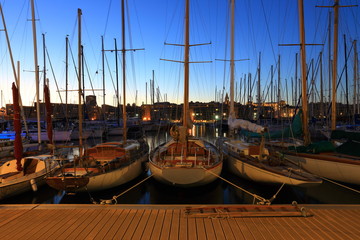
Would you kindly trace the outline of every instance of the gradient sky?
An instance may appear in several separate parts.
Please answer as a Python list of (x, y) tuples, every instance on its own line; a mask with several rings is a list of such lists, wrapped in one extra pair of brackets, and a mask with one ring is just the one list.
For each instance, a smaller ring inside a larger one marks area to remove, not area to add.
[[(135, 103), (137, 91), (137, 104), (146, 103), (146, 82), (149, 86), (153, 69), (155, 76), (155, 87), (160, 93), (160, 101), (166, 100), (173, 103), (183, 103), (183, 64), (159, 60), (162, 58), (181, 61), (183, 57), (183, 47), (164, 45), (164, 42), (182, 44), (183, 40), (184, 0), (130, 0), (128, 4), (126, 20), (127, 24), (126, 48), (145, 48), (145, 51), (127, 52), (127, 103)], [(46, 65), (51, 91), (52, 102), (60, 102), (56, 86), (56, 82), (61, 90), (65, 89), (65, 38), (68, 34), (75, 64), (77, 64), (77, 9), (81, 7), (83, 27), (82, 35), (86, 65), (85, 82), (85, 89), (102, 89), (101, 35), (105, 40), (105, 49), (109, 50), (114, 49), (114, 39), (117, 39), (118, 49), (121, 49), (121, 13), (120, 0), (35, 0), (39, 68), (43, 69), (42, 33), (46, 35), (46, 46), (49, 56)], [(277, 58), (281, 55), (281, 91), (282, 99), (291, 101), (292, 91), (292, 79), (295, 75), (295, 54), (300, 51), (298, 46), (279, 46), (279, 44), (290, 44), (299, 43), (297, 0), (236, 0), (235, 59), (251, 59), (236, 63), (236, 79), (238, 93), (248, 87), (243, 81), (244, 74), (250, 73), (255, 77), (261, 51), (261, 88), (265, 101), (269, 101), (270, 67), (274, 65), (275, 74), (273, 82), (277, 82)], [(211, 45), (191, 47), (191, 61), (212, 61), (212, 63), (200, 63), (192, 64), (190, 70), (190, 100), (207, 102), (218, 99), (222, 89), (229, 90), (229, 63), (214, 59), (229, 59), (229, 19), (228, 0), (191, 0), (190, 44), (207, 43), (211, 41)], [(24, 105), (31, 105), (35, 98), (35, 84), (32, 34), (30, 0), (1, 0), (15, 62), (20, 61), (21, 93)], [(325, 91), (326, 97), (328, 86), (328, 21), (330, 8), (316, 8), (317, 5), (326, 6), (333, 5), (334, 0), (304, 0), (306, 42), (325, 45), (307, 47), (307, 62), (318, 61), (320, 51), (323, 51)], [(344, 66), (344, 34), (346, 35), (347, 51), (351, 51), (348, 66), (349, 88), (353, 88), (353, 54), (352, 41), (359, 38), (360, 24), (359, 7), (340, 8), (339, 37), (339, 76)], [(3, 93), (2, 104), (11, 103), (11, 84), (14, 80), (4, 32), (0, 32), (0, 88)], [(115, 105), (115, 52), (106, 52), (105, 76), (106, 82), (106, 104)], [(69, 89), (77, 89), (77, 82), (73, 61), (70, 55), (69, 68)], [(69, 92), (69, 102), (77, 104), (77, 92)], [(119, 72), (120, 92), (122, 96), (121, 57), (119, 52)], [(340, 5), (350, 5), (357, 4), (358, 0), (341, 0)], [(102, 91), (95, 91), (99, 105), (103, 102)], [(343, 80), (338, 92), (340, 98), (345, 91), (345, 85)], [(319, 92), (319, 75), (316, 75), (315, 84)], [(255, 101), (256, 91), (254, 87), (252, 96)], [(65, 93), (61, 92), (63, 103), (65, 100)], [(42, 84), (43, 73), (39, 73)], [(147, 102), (150, 103), (149, 89)], [(90, 90), (85, 94), (93, 94)]]

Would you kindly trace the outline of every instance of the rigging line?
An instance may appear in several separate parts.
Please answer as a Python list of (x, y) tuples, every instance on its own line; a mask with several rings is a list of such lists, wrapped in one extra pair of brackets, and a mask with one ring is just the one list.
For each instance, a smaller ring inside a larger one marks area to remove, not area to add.
[(55, 74), (52, 63), (48, 52), (47, 47), (45, 47), (46, 55), (47, 53), (47, 58), (49, 62), (51, 70), (55, 83), (57, 89), (61, 104), (61, 108), (62, 108), (64, 114), (66, 112), (63, 104), (62, 98), (60, 92)]
[(360, 194), (360, 191), (355, 189), (339, 183), (331, 180), (327, 178), (319, 176), (318, 177), (320, 178), (327, 181), (339, 186), (345, 188), (354, 192)]
[(109, 2), (107, 14), (106, 18), (104, 31), (103, 36), (105, 37), (108, 25), (108, 23), (110, 12), (111, 7), (112, 3), (112, 0), (109, 1)]
[[(130, 17), (129, 10), (128, 1), (126, 0), (126, 6), (127, 18), (128, 32), (129, 37), (128, 37), (131, 50), (132, 48), (133, 50), (132, 34), (130, 21)], [(131, 60), (132, 74), (133, 80), (132, 82), (134, 83), (135, 91), (137, 88), (137, 84), (135, 71), (134, 56), (133, 52), (132, 51), (130, 55), (131, 56)], [(128, 86), (129, 86), (127, 79), (125, 79), (127, 84), (125, 85)]]
[(92, 81), (90, 75), (89, 70), (86, 59), (84, 54), (83, 52), (84, 57), (84, 61), (88, 77), (91, 87), (94, 97), (95, 95), (95, 93)]
[(269, 36), (270, 42), (271, 47), (273, 55), (275, 62), (277, 62), (276, 55), (274, 49), (273, 43), (270, 32), (268, 23), (268, 19), (267, 19), (264, 7), (263, 0), (261, 0), (261, 4), (265, 20), (267, 32)]
[(115, 85), (113, 77), (111, 73), (111, 71), (108, 60), (106, 55), (105, 53), (105, 58), (106, 64), (108, 68), (108, 71), (110, 75), (111, 82), (112, 82), (115, 93), (115, 94), (117, 97), (117, 101), (120, 102), (119, 98), (120, 100), (120, 98), (117, 93), (118, 92), (117, 89), (116, 85)]
[(71, 44), (69, 44), (69, 48), (71, 57), (73, 64), (76, 76), (77, 76), (77, 79), (79, 79), (78, 72), (77, 70), (75, 61), (71, 46)]
[(209, 170), (202, 166), (202, 168), (211, 174), (226, 182), (231, 185), (246, 193), (260, 201), (260, 203), (268, 205), (272, 204), (271, 203), (270, 201), (260, 196), (250, 192), (243, 188), (242, 188), (239, 186), (222, 177), (221, 176), (216, 174), (210, 170)]

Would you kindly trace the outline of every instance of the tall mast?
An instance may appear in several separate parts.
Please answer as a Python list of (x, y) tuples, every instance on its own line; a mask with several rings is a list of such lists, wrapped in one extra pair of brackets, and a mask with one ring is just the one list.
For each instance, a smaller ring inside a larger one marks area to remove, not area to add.
[(102, 72), (103, 88), (103, 108), (105, 108), (105, 58), (104, 41), (103, 36), (101, 36), (102, 46), (102, 67), (103, 71)]
[(300, 45), (301, 67), (301, 71), (302, 93), (302, 99), (303, 121), (304, 144), (306, 145), (310, 144), (310, 138), (308, 126), (308, 111), (307, 90), (306, 69), (306, 61), (305, 40), (304, 19), (304, 15), (303, 0), (298, 0), (299, 21), (300, 39)]
[[(19, 70), (17, 75), (15, 65), (13, 58), (12, 51), (8, 34), (6, 24), (5, 19), (2, 8), (2, 6), (0, 3), (0, 10), (2, 18), (4, 30), (6, 38), (8, 49), (12, 66), (15, 82), (19, 92), (20, 92), (20, 75)], [(27, 133), (28, 133), (28, 129), (26, 121), (22, 104), (22, 99), (20, 93), (19, 95), (19, 101), (21, 110), (21, 114), (25, 127)], [(18, 67), (20, 70), (20, 64), (18, 61)]]
[(257, 103), (257, 121), (260, 121), (260, 113), (261, 97), (261, 88), (260, 81), (261, 65), (261, 51), (259, 54), (259, 60), (258, 73), (257, 90), (258, 94)]
[(333, 7), (334, 9), (334, 40), (333, 57), (332, 86), (332, 106), (331, 125), (331, 129), (334, 130), (336, 129), (336, 92), (337, 72), (337, 64), (338, 58), (337, 60), (338, 50), (338, 26), (339, 10), (338, 12), (339, 4), (339, 0), (335, 0), (335, 3)]
[(116, 38), (114, 39), (115, 43), (115, 60), (116, 82), (116, 91), (117, 107), (117, 118), (118, 126), (120, 126), (120, 110), (119, 93), (119, 86), (118, 69), (118, 54), (117, 43)]
[(235, 40), (234, 31), (234, 23), (235, 19), (234, 8), (235, 3), (233, 2), (236, 0), (231, 0), (231, 44), (230, 63), (230, 114), (228, 114), (234, 118), (235, 118), (234, 105), (234, 80), (235, 76), (234, 71), (234, 38)]
[(185, 36), (184, 43), (185, 41), (184, 61), (184, 97), (183, 118), (183, 125), (187, 130), (188, 122), (188, 116), (187, 116), (189, 108), (189, 57), (189, 10), (190, 12), (189, 0), (185, 0)]
[(34, 0), (31, 0), (31, 4), (32, 22), (33, 39), (34, 51), (34, 63), (35, 67), (36, 95), (36, 106), (37, 118), (38, 138), (38, 144), (41, 144), (41, 133), (40, 114), (40, 109), (39, 90), (39, 69), (38, 64), (37, 49), (37, 45), (36, 30), (35, 17)]
[(66, 74), (65, 79), (66, 77), (65, 96), (65, 110), (66, 114), (65, 112), (66, 122), (66, 128), (67, 130), (69, 126), (68, 125), (68, 45), (69, 43), (68, 36), (66, 36)]
[(82, 136), (83, 111), (82, 110), (82, 86), (81, 82), (82, 74), (82, 48), (81, 29), (81, 20), (82, 10), (78, 8), (78, 105), (79, 125), (79, 147), (80, 145), (79, 151), (79, 155), (81, 158), (82, 154), (82, 149), (81, 149), (83, 145)]
[(355, 123), (355, 116), (357, 107), (356, 107), (358, 103), (357, 94), (357, 82), (358, 74), (358, 61), (357, 44), (357, 40), (355, 40), (353, 41), (354, 49), (354, 85), (353, 102), (353, 113), (354, 125)]
[(125, 5), (124, 0), (122, 0), (121, 4), (122, 6), (122, 64), (123, 70), (122, 68), (123, 74), (123, 130), (123, 140), (124, 144), (126, 143), (127, 135), (127, 125), (126, 106), (126, 82), (126, 77), (125, 66), (126, 68), (125, 59), (126, 61), (125, 55), (126, 51), (125, 46)]
[(323, 71), (322, 56), (323, 56), (321, 51), (320, 54), (320, 110), (321, 122), (323, 122), (324, 111), (324, 107), (323, 92)]

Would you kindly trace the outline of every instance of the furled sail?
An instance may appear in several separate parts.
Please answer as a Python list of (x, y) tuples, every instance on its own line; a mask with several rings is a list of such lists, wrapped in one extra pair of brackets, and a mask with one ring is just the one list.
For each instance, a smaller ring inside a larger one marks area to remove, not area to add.
[(228, 119), (228, 125), (230, 129), (245, 129), (252, 132), (259, 133), (264, 133), (266, 130), (266, 128), (262, 126), (258, 125), (246, 120), (241, 119), (237, 119), (235, 118), (230, 114), (230, 115)]

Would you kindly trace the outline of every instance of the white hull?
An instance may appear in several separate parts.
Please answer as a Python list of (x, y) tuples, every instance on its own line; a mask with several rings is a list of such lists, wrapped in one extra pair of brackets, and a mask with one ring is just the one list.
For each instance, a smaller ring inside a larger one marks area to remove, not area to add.
[[(37, 187), (41, 186), (45, 183), (44, 178), (49, 171), (53, 171), (57, 168), (57, 164), (54, 160), (48, 159), (52, 156), (46, 155), (42, 155), (40, 156), (30, 157), (24, 158), (27, 159), (38, 159), (39, 161), (36, 166), (36, 169), (33, 173), (25, 174), (23, 172), (17, 172), (16, 167), (16, 160), (11, 160), (4, 163), (0, 168), (0, 200), (6, 198), (10, 197), (26, 192), (31, 191), (35, 191)], [(24, 166), (24, 159), (22, 160), (22, 166)], [(12, 176), (5, 176), (9, 174)]]
[[(359, 160), (354, 160), (348, 159), (344, 161), (340, 161), (325, 159), (311, 158), (311, 154), (302, 155), (296, 156), (298, 155), (293, 155), (285, 154), (285, 157), (301, 167), (302, 168), (310, 172), (319, 176), (338, 181), (351, 184), (355, 184), (360, 185), (360, 164)], [(329, 156), (324, 156), (324, 158), (329, 158)], [(318, 154), (317, 156), (322, 156)]]
[[(155, 179), (166, 184), (179, 187), (195, 187), (205, 185), (216, 180), (221, 173), (223, 165), (223, 163), (217, 150), (213, 145), (205, 141), (195, 138), (188, 138), (187, 143), (179, 143), (178, 141), (172, 140), (160, 146), (153, 151), (149, 164), (149, 168)], [(183, 145), (187, 145), (187, 154), (185, 158)]]
[(143, 166), (143, 162), (146, 160), (147, 156), (144, 156), (143, 158), (136, 161), (132, 163), (125, 167), (117, 169), (113, 171), (98, 175), (90, 177), (89, 182), (86, 187), (87, 188), (82, 188), (77, 191), (83, 192), (88, 191), (94, 192), (92, 191), (99, 191), (107, 189), (113, 188), (126, 183), (132, 180), (141, 175), (144, 171)]
[[(292, 173), (286, 169), (291, 167), (285, 168), (281, 167), (277, 168), (275, 166), (272, 170), (264, 168), (259, 167), (255, 165), (249, 164), (234, 157), (228, 156), (227, 161), (228, 167), (231, 172), (245, 179), (261, 183), (270, 184), (282, 184), (284, 183), (288, 185), (299, 186), (303, 186), (313, 184), (318, 184), (322, 181), (310, 181), (305, 179), (301, 180), (293, 177), (297, 172), (294, 168)], [(303, 175), (308, 173), (302, 172)], [(283, 174), (285, 170), (285, 174)]]
[[(220, 163), (216, 166), (210, 169), (205, 169), (200, 167), (196, 168), (166, 167), (160, 167), (151, 162), (149, 164), (149, 168), (155, 179), (159, 181), (168, 185), (176, 186), (181, 187), (195, 187), (205, 185), (214, 181), (218, 178), (214, 175), (220, 175), (222, 170), (222, 163)], [(211, 171), (212, 173), (208, 172)]]
[[(53, 133), (53, 141), (70, 141), (71, 138), (70, 137), (72, 131), (71, 130), (65, 131), (54, 130)], [(36, 132), (30, 132), (29, 135), (32, 141), (37, 142), (38, 140), (38, 133)], [(41, 140), (44, 141), (49, 141), (49, 139), (47, 133), (47, 132), (42, 131), (41, 134)]]

